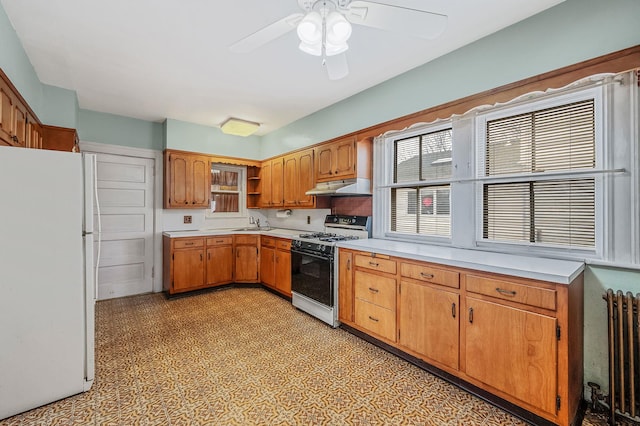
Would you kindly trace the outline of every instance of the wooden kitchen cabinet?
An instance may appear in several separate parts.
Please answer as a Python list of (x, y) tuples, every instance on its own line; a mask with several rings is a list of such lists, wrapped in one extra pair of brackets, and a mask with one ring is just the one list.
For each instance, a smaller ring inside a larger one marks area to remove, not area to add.
[(45, 149), (72, 152), (79, 152), (79, 142), (76, 129), (45, 125), (42, 126), (43, 134), (43, 148)]
[(165, 164), (164, 208), (208, 208), (210, 195), (210, 165), (208, 157), (187, 152), (173, 151), (166, 150), (164, 154), (165, 156)]
[(284, 205), (283, 183), (284, 171), (283, 167), (284, 167), (283, 157), (279, 157), (274, 159), (266, 161), (262, 163), (261, 178), (262, 183), (261, 206), (266, 208), (281, 207)]
[(260, 274), (261, 282), (272, 289), (276, 289), (275, 251), (276, 253), (275, 240), (273, 237), (269, 237), (261, 236), (260, 263)]
[(235, 254), (234, 263), (234, 281), (240, 283), (259, 283), (259, 269), (260, 265), (259, 250), (259, 235), (249, 234), (244, 235), (234, 235), (234, 250)]
[(262, 190), (261, 175), (262, 174), (261, 167), (257, 166), (247, 166), (247, 208), (251, 209), (260, 208), (260, 198), (262, 194)]
[(287, 155), (283, 158), (283, 168), (284, 172), (283, 187), (284, 207), (291, 208), (311, 208), (315, 207), (316, 196), (306, 195), (306, 191), (313, 189), (315, 185), (314, 166), (314, 149), (306, 150)]
[(552, 423), (564, 426), (571, 425), (576, 417), (582, 393), (583, 361), (583, 278), (582, 273), (569, 284), (560, 284), (455, 267), (384, 255), (339, 248), (339, 319), (344, 325), (369, 335), (376, 340), (392, 346), (402, 353), (418, 358), (431, 365)]
[(286, 239), (276, 239), (275, 266), (275, 282), (276, 290), (286, 296), (291, 297), (291, 252), (290, 254), (291, 241)]
[(343, 139), (320, 145), (314, 148), (315, 152), (315, 178), (316, 182), (322, 182), (348, 179), (357, 177), (362, 178), (371, 179), (372, 163), (372, 139), (366, 139), (358, 141), (353, 137)]
[(164, 290), (172, 294), (193, 290), (206, 287), (205, 274), (205, 238), (201, 237), (193, 238), (170, 238), (164, 235), (163, 240), (163, 282)]
[(28, 148), (39, 149), (43, 149), (43, 128), (37, 121), (34, 117), (28, 114), (27, 119), (27, 141), (26, 143)]
[(206, 238), (206, 280), (207, 286), (216, 286), (233, 282), (233, 236), (227, 235)]
[(353, 278), (353, 251), (343, 249), (339, 249), (338, 262), (339, 273), (338, 300), (338, 318), (340, 322), (353, 323), (354, 321), (354, 301)]
[(262, 236), (260, 255), (260, 278), (262, 283), (268, 287), (286, 296), (291, 297), (291, 256), (290, 252), (291, 240)]
[(402, 280), (400, 284), (399, 299), (399, 316), (398, 320), (399, 338), (399, 345), (418, 355), (420, 358), (430, 360), (440, 366), (445, 366), (455, 370), (459, 369), (459, 294), (439, 288), (429, 286), (428, 284), (406, 280)]

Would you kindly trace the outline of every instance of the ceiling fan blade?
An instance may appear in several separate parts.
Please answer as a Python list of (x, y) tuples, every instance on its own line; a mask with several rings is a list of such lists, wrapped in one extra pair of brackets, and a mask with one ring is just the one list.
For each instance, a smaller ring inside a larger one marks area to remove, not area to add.
[(432, 39), (437, 37), (445, 30), (447, 22), (447, 16), (441, 14), (420, 10), (407, 8), (369, 1), (356, 0), (350, 3), (346, 17), (352, 23), (405, 34), (425, 39)]
[(337, 55), (324, 57), (323, 64), (326, 68), (329, 80), (338, 80), (343, 78), (347, 76), (349, 72), (348, 65), (346, 57), (346, 53), (342, 53)]
[(260, 47), (265, 44), (282, 36), (296, 27), (300, 20), (304, 15), (301, 13), (294, 13), (275, 22), (261, 29), (229, 46), (229, 48), (232, 52), (239, 53), (248, 53)]

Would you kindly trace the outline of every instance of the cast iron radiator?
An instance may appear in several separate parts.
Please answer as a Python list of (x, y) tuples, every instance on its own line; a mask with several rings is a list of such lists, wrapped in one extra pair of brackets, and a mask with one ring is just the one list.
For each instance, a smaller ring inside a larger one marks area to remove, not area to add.
[(640, 375), (639, 328), (640, 294), (634, 295), (628, 291), (625, 296), (620, 290), (614, 293), (610, 288), (603, 297), (607, 302), (608, 322), (609, 393), (610, 417), (611, 424), (615, 424), (616, 415), (640, 424)]

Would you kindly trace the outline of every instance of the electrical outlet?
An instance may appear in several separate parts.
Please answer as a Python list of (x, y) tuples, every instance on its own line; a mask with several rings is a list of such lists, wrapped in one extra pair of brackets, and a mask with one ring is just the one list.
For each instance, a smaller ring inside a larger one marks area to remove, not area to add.
[(187, 224), (191, 224), (192, 222), (192, 216), (190, 215), (185, 215), (184, 218), (184, 223)]
[(307, 224), (310, 224), (311, 223), (311, 219), (310, 216), (307, 216)]

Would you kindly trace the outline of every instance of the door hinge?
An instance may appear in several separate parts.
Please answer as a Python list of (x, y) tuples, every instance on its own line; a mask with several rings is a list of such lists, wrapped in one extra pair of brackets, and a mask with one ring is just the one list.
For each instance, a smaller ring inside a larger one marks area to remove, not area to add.
[(175, 254), (172, 254), (172, 260), (175, 260)]
[(155, 274), (155, 267), (152, 267), (151, 273), (151, 277), (154, 278)]
[(561, 329), (559, 325), (557, 325), (556, 330), (556, 335), (558, 342), (561, 338)]
[(561, 407), (561, 397), (558, 395), (556, 398), (556, 410), (559, 411)]

